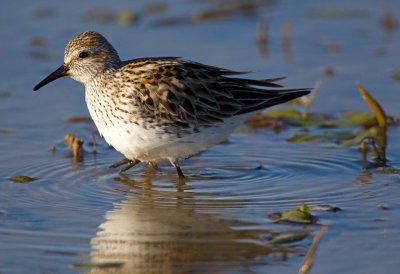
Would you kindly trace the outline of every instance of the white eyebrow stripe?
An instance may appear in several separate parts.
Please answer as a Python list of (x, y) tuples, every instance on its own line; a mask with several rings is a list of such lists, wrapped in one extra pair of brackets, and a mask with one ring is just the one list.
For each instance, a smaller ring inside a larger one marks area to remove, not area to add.
[[(78, 55), (82, 50), (83, 49), (76, 49), (72, 51), (72, 53), (65, 56), (64, 63), (67, 64), (70, 62), (73, 57)], [(98, 51), (100, 50), (102, 46), (101, 45), (94, 48), (91, 48), (87, 50), (89, 53), (93, 53)]]

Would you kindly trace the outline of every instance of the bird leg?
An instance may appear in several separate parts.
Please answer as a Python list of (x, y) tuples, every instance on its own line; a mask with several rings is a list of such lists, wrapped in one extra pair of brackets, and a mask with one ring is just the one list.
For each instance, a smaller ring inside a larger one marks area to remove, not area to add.
[(128, 170), (133, 167), (139, 163), (140, 163), (140, 161), (136, 159), (132, 160), (129, 160), (128, 164), (122, 169), (121, 168), (120, 173), (123, 172), (124, 172)]
[(170, 159), (171, 164), (175, 167), (179, 178), (181, 179), (185, 178), (185, 177), (180, 167), (179, 163), (177, 159)]
[(110, 168), (115, 168), (128, 163), (132, 160), (130, 160), (126, 158), (123, 159), (111, 165)]
[(120, 172), (124, 172), (128, 170), (139, 163), (140, 163), (140, 161), (136, 159), (132, 160), (126, 158), (122, 160), (117, 162), (110, 166), (112, 168), (116, 168), (122, 165), (127, 165), (122, 169), (120, 171)]

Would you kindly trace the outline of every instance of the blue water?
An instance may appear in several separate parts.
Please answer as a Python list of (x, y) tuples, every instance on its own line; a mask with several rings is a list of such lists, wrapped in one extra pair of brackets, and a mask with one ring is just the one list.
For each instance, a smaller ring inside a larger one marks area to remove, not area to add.
[[(337, 115), (343, 110), (370, 111), (354, 85), (357, 80), (382, 104), (388, 114), (399, 117), (399, 83), (391, 78), (391, 73), (398, 68), (400, 38), (398, 29), (386, 37), (380, 23), (385, 3), (378, 1), (292, 2), (282, 1), (267, 1), (251, 16), (237, 15), (213, 21), (155, 27), (155, 21), (168, 17), (187, 16), (199, 10), (213, 8), (217, 3), (226, 8), (233, 1), (165, 1), (166, 11), (152, 15), (144, 13), (147, 1), (120, 1), (116, 6), (107, 1), (88, 2), (21, 1), (7, 3), (0, 11), (0, 57), (2, 61), (0, 77), (0, 90), (10, 94), (0, 98), (0, 128), (7, 129), (9, 133), (0, 133), (0, 273), (105, 273), (112, 270), (118, 273), (194, 273), (297, 273), (313, 237), (281, 248), (269, 246), (265, 239), (274, 233), (299, 229), (300, 226), (277, 224), (267, 218), (268, 214), (298, 207), (302, 200), (310, 205), (327, 204), (343, 208), (341, 212), (315, 212), (319, 223), (329, 227), (318, 248), (311, 273), (396, 273), (400, 266), (397, 253), (400, 245), (400, 201), (400, 176), (396, 174), (383, 174), (374, 169), (369, 176), (362, 172), (360, 153), (356, 148), (334, 147), (329, 142), (289, 143), (285, 140), (300, 129), (290, 127), (277, 134), (269, 129), (256, 130), (255, 134), (234, 133), (228, 141), (181, 163), (190, 180), (184, 185), (177, 184), (174, 170), (166, 164), (161, 164), (162, 171), (155, 173), (143, 166), (134, 167), (125, 178), (107, 166), (121, 159), (121, 155), (109, 147), (97, 136), (98, 152), (94, 157), (90, 144), (94, 130), (91, 123), (70, 124), (65, 120), (72, 115), (88, 115), (82, 86), (68, 79), (60, 79), (39, 92), (32, 92), (32, 87), (46, 75), (62, 63), (64, 46), (69, 39), (82, 31), (95, 30), (107, 37), (124, 59), (151, 56), (179, 56), (205, 63), (238, 70), (254, 70), (253, 78), (288, 76), (284, 83), (288, 87), (311, 87), (320, 79), (321, 85), (311, 112)], [(116, 12), (128, 9), (140, 13), (138, 22), (130, 26), (86, 20), (84, 15), (96, 8)], [(62, 139), (68, 132), (85, 139), (84, 162), (74, 163)], [(400, 129), (392, 126), (388, 132), (388, 156), (390, 166), (400, 167)], [(268, 23), (267, 57), (261, 57), (256, 40), (257, 26), (262, 20)], [(283, 23), (289, 21), (292, 26), (290, 59), (282, 49)], [(9, 177), (14, 175), (38, 176), (39, 180), (26, 184), (13, 183)], [(399, 1), (385, 1), (399, 21)], [(328, 77), (323, 74), (327, 66), (335, 68), (335, 75)], [(31, 41), (33, 37), (45, 40), (43, 46), (33, 46)], [(329, 53), (326, 47), (332, 44), (340, 50), (336, 53)], [(312, 233), (319, 231), (319, 226), (308, 226)], [(47, 54), (49, 58), (31, 58), (39, 54)], [(58, 149), (54, 154), (48, 151), (53, 144)]]

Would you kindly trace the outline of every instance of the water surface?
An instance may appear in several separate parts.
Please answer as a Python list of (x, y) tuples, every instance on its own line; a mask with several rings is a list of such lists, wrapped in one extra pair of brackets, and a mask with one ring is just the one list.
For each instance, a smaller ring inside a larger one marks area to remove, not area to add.
[[(7, 9), (0, 10), (1, 38), (0, 54), (2, 62), (0, 90), (7, 96), (0, 96), (0, 128), (7, 132), (0, 135), (0, 273), (22, 273), (29, 269), (31, 273), (106, 273), (111, 270), (117, 273), (297, 273), (313, 238), (282, 246), (271, 246), (267, 241), (277, 233), (305, 228), (315, 234), (321, 223), (330, 226), (318, 248), (312, 273), (396, 273), (400, 266), (397, 253), (400, 245), (399, 215), (400, 175), (384, 174), (375, 169), (364, 172), (357, 147), (339, 147), (329, 142), (288, 143), (286, 139), (302, 129), (290, 126), (277, 135), (270, 129), (252, 130), (245, 126), (230, 137), (228, 141), (183, 162), (181, 166), (190, 179), (183, 184), (177, 182), (174, 170), (168, 164), (161, 164), (157, 172), (140, 164), (123, 176), (107, 166), (121, 159), (121, 155), (108, 146), (100, 137), (96, 137), (98, 154), (94, 155), (90, 144), (95, 129), (91, 123), (70, 123), (65, 120), (72, 115), (88, 115), (84, 100), (83, 87), (71, 80), (60, 79), (35, 94), (31, 90), (34, 85), (62, 62), (64, 45), (74, 34), (91, 29), (104, 34), (119, 51), (123, 59), (148, 56), (179, 56), (214, 65), (240, 70), (254, 69), (253, 78), (288, 76), (284, 83), (287, 87), (312, 86), (320, 79), (322, 84), (312, 108), (313, 112), (337, 115), (343, 110), (370, 111), (353, 84), (360, 81), (384, 107), (389, 115), (399, 116), (399, 83), (391, 78), (391, 73), (398, 68), (400, 38), (398, 31), (386, 34), (380, 23), (384, 10), (384, 3), (372, 1), (336, 1), (332, 3), (309, 1), (296, 4), (286, 1), (266, 1), (251, 15), (238, 14), (205, 22), (154, 27), (162, 18), (188, 16), (198, 10), (214, 8), (214, 1), (166, 1), (166, 11), (154, 14), (145, 14), (146, 1), (123, 1), (116, 7), (103, 0), (93, 4), (70, 1), (63, 4), (46, 1), (8, 3)], [(318, 225), (304, 227), (296, 225), (278, 224), (267, 218), (268, 214), (298, 207), (303, 201), (310, 205), (327, 204), (343, 208), (341, 212), (313, 212), (318, 218)], [(128, 9), (142, 13), (138, 21), (130, 26), (122, 26), (117, 23), (88, 20), (88, 13), (103, 9), (116, 12)], [(400, 166), (399, 127), (390, 127), (388, 133), (388, 164), (395, 168)], [(85, 140), (83, 161), (75, 162), (62, 139), (66, 133), (73, 133)], [(267, 21), (268, 29), (267, 55), (261, 56), (256, 42), (257, 24)], [(283, 25), (289, 21), (292, 27), (289, 56), (282, 48)], [(41, 179), (25, 184), (12, 183), (8, 178), (15, 175), (30, 175)], [(385, 1), (395, 13), (400, 6), (396, 1)], [(324, 72), (327, 67), (334, 67), (334, 75), (326, 76)], [(216, 1), (227, 7), (229, 1)], [(57, 152), (48, 151), (54, 145)]]

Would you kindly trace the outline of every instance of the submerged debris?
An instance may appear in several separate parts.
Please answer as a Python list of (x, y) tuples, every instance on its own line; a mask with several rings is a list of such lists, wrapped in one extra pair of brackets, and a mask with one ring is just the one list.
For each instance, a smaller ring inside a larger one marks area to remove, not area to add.
[(32, 16), (35, 19), (39, 19), (48, 18), (54, 16), (56, 13), (55, 9), (50, 7), (39, 7), (33, 11)]
[(394, 167), (386, 166), (379, 166), (377, 169), (380, 173), (385, 174), (399, 174), (400, 172), (400, 170)]
[(126, 263), (122, 262), (81, 262), (79, 263), (72, 263), (73, 267), (78, 268), (97, 268), (104, 269), (115, 268), (119, 268), (121, 267)]
[(76, 123), (89, 122), (93, 122), (93, 121), (90, 116), (72, 116), (68, 118), (67, 117), (67, 121), (71, 123)]
[(41, 37), (31, 37), (30, 41), (29, 42), (30, 45), (38, 47), (44, 46), (46, 43), (46, 42), (45, 38)]
[(16, 183), (26, 183), (34, 181), (40, 179), (37, 177), (33, 177), (22, 175), (19, 175), (15, 176), (9, 177), (11, 178), (9, 179)]
[(257, 28), (257, 37), (256, 39), (261, 57), (266, 58), (267, 58), (269, 54), (268, 49), (268, 26), (266, 21), (262, 21), (258, 23)]
[(10, 96), (10, 93), (4, 90), (0, 90), (0, 98), (5, 98)]
[(55, 153), (57, 149), (56, 148), (54, 145), (50, 147), (49, 150), (50, 152)]
[(311, 206), (311, 210), (314, 211), (330, 211), (335, 213), (339, 211), (342, 211), (342, 209), (338, 207), (333, 206), (325, 204), (320, 204), (322, 205), (317, 205)]
[(324, 75), (327, 76), (332, 76), (336, 74), (335, 69), (331, 66), (329, 66), (325, 68), (324, 71)]
[(77, 137), (72, 134), (67, 134), (64, 138), (64, 140), (67, 144), (68, 142), (68, 147), (73, 153), (73, 159), (80, 160), (82, 157), (82, 146), (84, 143), (85, 142), (81, 139)]
[(92, 135), (92, 140), (91, 144), (93, 148), (93, 153), (94, 155), (97, 154), (97, 144), (94, 132)]
[(385, 5), (383, 11), (383, 15), (381, 19), (380, 20), (381, 25), (386, 33), (389, 34), (395, 31), (397, 27), (397, 21), (392, 11), (392, 9)]
[(330, 53), (335, 54), (340, 52), (341, 48), (339, 44), (335, 43), (328, 43), (330, 44), (326, 44), (325, 47), (328, 53)]
[(397, 81), (400, 81), (400, 69), (397, 69), (393, 71), (392, 74), (392, 78)]
[(283, 31), (282, 46), (282, 50), (284, 58), (286, 62), (290, 62), (292, 58), (292, 47), (291, 43), (292, 35), (292, 25), (291, 21), (287, 20), (283, 22)]
[(315, 236), (313, 241), (307, 253), (303, 263), (299, 271), (299, 274), (308, 274), (310, 271), (313, 264), (313, 260), (320, 241), (322, 237), (326, 232), (328, 228), (328, 226), (324, 225)]
[(300, 241), (304, 239), (310, 235), (310, 231), (306, 230), (302, 230), (298, 231), (289, 231), (276, 234), (268, 243), (271, 244), (287, 244), (296, 242)]

